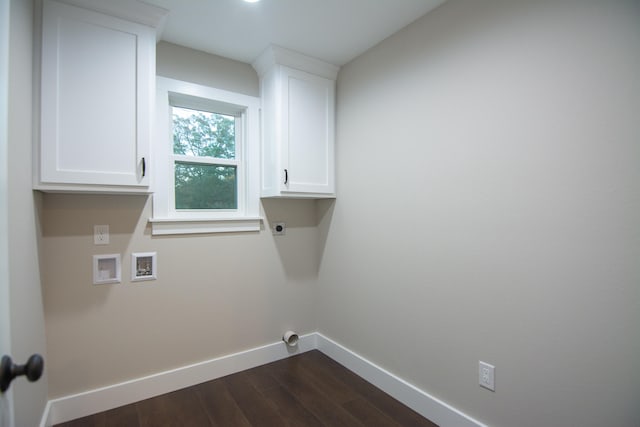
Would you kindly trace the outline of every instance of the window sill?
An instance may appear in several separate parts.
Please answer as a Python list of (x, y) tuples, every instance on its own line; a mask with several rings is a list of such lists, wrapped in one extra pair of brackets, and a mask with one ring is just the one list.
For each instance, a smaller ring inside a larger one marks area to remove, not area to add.
[(261, 230), (261, 226), (262, 218), (258, 217), (237, 217), (239, 218), (209, 219), (166, 218), (153, 218), (149, 219), (152, 235), (171, 235), (190, 234), (252, 232), (257, 232)]

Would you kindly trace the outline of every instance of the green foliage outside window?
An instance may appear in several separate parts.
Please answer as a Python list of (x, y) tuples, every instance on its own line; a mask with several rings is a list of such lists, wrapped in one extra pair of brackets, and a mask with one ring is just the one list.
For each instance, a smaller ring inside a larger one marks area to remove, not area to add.
[(235, 118), (232, 116), (174, 107), (173, 112), (173, 152), (177, 155), (210, 158), (211, 163), (193, 163), (186, 161), (175, 161), (175, 197), (176, 209), (237, 209), (237, 168), (233, 166), (216, 164), (214, 159), (235, 159), (236, 155), (235, 136)]

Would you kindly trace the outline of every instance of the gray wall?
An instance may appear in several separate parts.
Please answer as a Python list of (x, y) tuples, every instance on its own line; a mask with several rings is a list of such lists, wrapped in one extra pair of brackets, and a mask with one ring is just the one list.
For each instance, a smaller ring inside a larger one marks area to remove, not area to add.
[[(262, 206), (266, 227), (259, 233), (158, 237), (150, 236), (151, 199), (143, 196), (75, 195), (45, 194), (43, 201), (43, 271), (50, 378), (49, 397), (54, 398), (132, 379), (278, 341), (285, 330), (294, 329), (302, 333), (316, 331), (314, 297), (318, 265), (316, 214), (314, 201), (265, 201)], [(161, 42), (158, 47), (157, 70), (159, 75), (256, 95), (258, 91), (258, 78), (252, 66)], [(92, 254), (120, 253), (122, 257), (122, 284), (92, 286)], [(130, 253), (157, 251), (158, 281), (130, 282)], [(110, 245), (94, 247), (92, 234), (94, 224), (110, 224)], [(285, 220), (288, 228), (285, 236), (273, 238), (268, 223)]]
[[(337, 203), (275, 200), (262, 203), (267, 222), (286, 220), (288, 227), (286, 238), (273, 239), (268, 230), (245, 234), (152, 238), (149, 231), (150, 199), (134, 196), (44, 195), (42, 202), (42, 272), (45, 300), (51, 398), (71, 394), (273, 342), (290, 326), (304, 332), (317, 330), (465, 412), (493, 426), (637, 426), (640, 422), (636, 402), (640, 392), (640, 294), (638, 287), (640, 276), (640, 188), (638, 112), (640, 108), (640, 4), (636, 1), (545, 1), (451, 0), (342, 69), (338, 84), (337, 139)], [(158, 44), (158, 74), (257, 96), (258, 80), (250, 66), (166, 43)], [(97, 286), (91, 285), (91, 254), (123, 253), (123, 284)], [(158, 251), (159, 281), (133, 284), (128, 281), (130, 252)], [(497, 365), (495, 394), (478, 387), (477, 360)], [(110, 224), (112, 243), (106, 247), (92, 246), (92, 225)]]
[(260, 97), (259, 81), (256, 73), (252, 66), (244, 63), (166, 42), (162, 41), (157, 44), (157, 75), (173, 78), (203, 85), (227, 90), (252, 96)]
[[(638, 426), (640, 386), (640, 172), (640, 1), (550, 1), (451, 0), (347, 65), (339, 74), (337, 116), (338, 198), (333, 212), (319, 227), (328, 231), (319, 278), (319, 331), (446, 402), (492, 426)], [(496, 393), (478, 387), (478, 360), (496, 365)]]

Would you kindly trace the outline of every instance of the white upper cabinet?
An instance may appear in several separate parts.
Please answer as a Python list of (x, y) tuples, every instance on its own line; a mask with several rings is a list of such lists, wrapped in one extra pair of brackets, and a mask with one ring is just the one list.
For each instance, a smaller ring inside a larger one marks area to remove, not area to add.
[(338, 67), (278, 47), (272, 46), (252, 64), (260, 76), (262, 107), (262, 197), (335, 198), (335, 83)]
[(44, 0), (43, 9), (41, 83), (41, 121), (39, 149), (35, 149), (37, 166), (34, 188), (46, 191), (129, 192), (145, 193), (149, 191), (151, 122), (155, 87), (155, 53), (156, 33), (153, 27), (99, 12), (51, 0)]

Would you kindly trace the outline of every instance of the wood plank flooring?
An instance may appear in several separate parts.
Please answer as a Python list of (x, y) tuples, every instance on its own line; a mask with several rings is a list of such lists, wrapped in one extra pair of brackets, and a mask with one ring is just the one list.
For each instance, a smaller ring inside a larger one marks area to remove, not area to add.
[(56, 427), (108, 427), (112, 426), (133, 427), (163, 427), (167, 426), (202, 427), (338, 427), (342, 426), (365, 427), (433, 427), (437, 426), (318, 351), (312, 351), (303, 354), (194, 386), (94, 415), (57, 425)]

